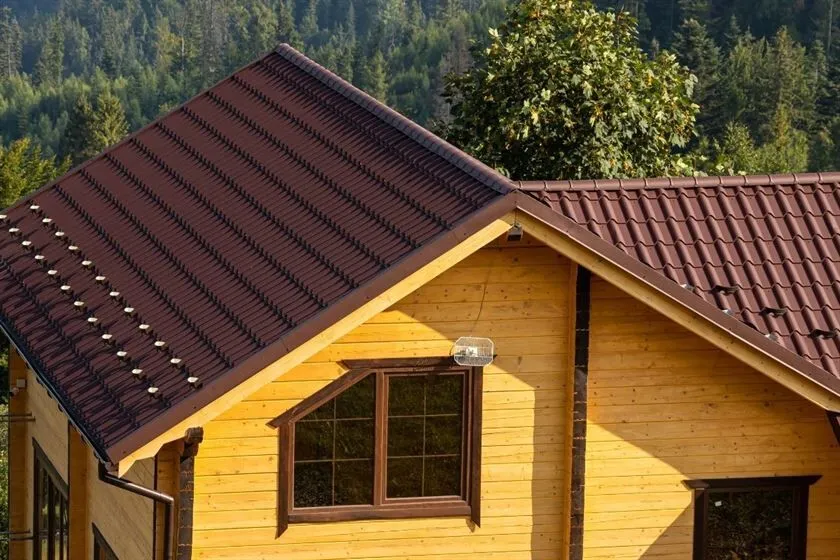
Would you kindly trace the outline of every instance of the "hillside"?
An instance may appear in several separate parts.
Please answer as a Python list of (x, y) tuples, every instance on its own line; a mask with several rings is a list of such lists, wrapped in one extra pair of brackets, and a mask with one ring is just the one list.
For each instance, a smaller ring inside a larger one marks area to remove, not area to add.
[[(97, 113), (96, 100), (105, 93), (114, 94), (124, 112), (127, 131), (137, 128), (281, 41), (291, 42), (312, 57), (425, 126), (448, 119), (448, 107), (441, 97), (445, 74), (461, 72), (472, 63), (468, 47), (504, 18), (504, 0), (35, 0), (7, 0), (0, 15), (0, 144), (28, 137), (46, 153), (81, 160), (73, 128), (82, 95)], [(650, 52), (670, 48), (699, 77), (695, 100), (701, 107), (693, 149), (699, 169), (709, 172), (744, 171), (793, 171), (840, 168), (838, 89), (840, 46), (832, 25), (839, 17), (832, 0), (781, 2), (777, 0), (598, 0), (599, 8), (623, 11), (639, 20), (640, 43)], [(118, 122), (103, 142), (124, 133)]]

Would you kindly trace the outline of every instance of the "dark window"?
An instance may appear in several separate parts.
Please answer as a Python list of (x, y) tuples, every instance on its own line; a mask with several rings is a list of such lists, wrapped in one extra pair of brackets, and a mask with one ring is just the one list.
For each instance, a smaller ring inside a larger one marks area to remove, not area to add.
[(687, 481), (686, 485), (695, 490), (695, 515), (694, 560), (731, 560), (735, 558), (770, 560), (805, 560), (809, 486), (818, 480), (819, 476), (743, 479), (718, 479)]
[(33, 556), (35, 560), (65, 560), (69, 558), (68, 539), (68, 486), (61, 478), (38, 444), (33, 439), (34, 453), (34, 509), (33, 532), (35, 536), (35, 545), (33, 549)]
[(271, 425), (281, 429), (281, 530), (291, 521), (321, 521), (345, 519), (454, 515), (470, 515), (478, 522), (481, 369), (455, 366), (450, 359), (355, 361), (348, 364), (353, 369), (338, 380), (273, 421)]
[(118, 560), (118, 558), (109, 545), (102, 534), (94, 524), (93, 526), (94, 560)]

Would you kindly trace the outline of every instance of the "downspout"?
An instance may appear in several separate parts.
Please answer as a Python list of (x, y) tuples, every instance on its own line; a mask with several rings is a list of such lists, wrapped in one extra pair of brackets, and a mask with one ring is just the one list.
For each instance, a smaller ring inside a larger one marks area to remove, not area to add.
[(175, 501), (173, 497), (169, 495), (119, 478), (109, 473), (100, 461), (99, 466), (99, 479), (105, 483), (152, 500), (158, 503), (164, 503), (164, 541), (166, 544), (164, 548), (164, 556), (163, 560), (173, 560), (173, 544), (171, 536), (174, 530), (174, 522), (173, 509)]

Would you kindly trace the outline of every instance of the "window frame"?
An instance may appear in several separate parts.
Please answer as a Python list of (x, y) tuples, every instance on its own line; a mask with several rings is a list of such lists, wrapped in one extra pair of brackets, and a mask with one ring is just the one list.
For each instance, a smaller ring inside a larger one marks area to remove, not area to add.
[[(69, 556), (69, 486), (60, 475), (58, 471), (36, 440), (32, 437), (33, 451), (33, 547), (33, 552), (32, 556), (34, 560), (67, 560)], [(41, 477), (42, 471), (50, 481), (50, 486), (63, 500), (64, 505), (63, 511), (60, 504), (58, 524), (62, 524), (62, 519), (67, 519), (67, 526), (58, 528), (54, 527), (55, 520), (51, 514), (54, 510), (53, 502), (48, 489), (48, 512), (47, 533), (48, 551), (45, 559), (41, 553), (41, 489)], [(60, 551), (59, 558), (55, 558), (55, 550), (56, 536), (60, 545)], [(65, 516), (60, 515), (62, 510)]]
[(810, 487), (820, 479), (822, 475), (806, 475), (806, 476), (706, 479), (687, 480), (682, 483), (694, 492), (694, 517), (693, 560), (706, 560), (707, 524), (710, 498), (717, 492), (746, 492), (768, 490), (794, 490), (794, 500), (791, 520), (792, 528), (791, 542), (792, 552), (792, 560), (806, 560), (809, 493)]
[[(482, 387), (483, 367), (458, 366), (451, 357), (437, 358), (359, 360), (344, 360), (341, 364), (350, 370), (336, 380), (271, 421), (268, 425), (279, 430), (278, 536), (285, 532), (290, 523), (343, 521), (347, 520), (461, 516), (469, 516), (475, 525), (480, 525), (480, 474), (481, 452)], [(462, 495), (456, 498), (452, 497), (388, 498), (386, 494), (387, 440), (388, 377), (396, 375), (419, 375), (424, 373), (463, 374), (465, 379), (462, 454)], [(295, 508), (293, 501), (294, 475), (294, 423), (369, 375), (376, 375), (374, 466), (374, 504), (301, 508)]]

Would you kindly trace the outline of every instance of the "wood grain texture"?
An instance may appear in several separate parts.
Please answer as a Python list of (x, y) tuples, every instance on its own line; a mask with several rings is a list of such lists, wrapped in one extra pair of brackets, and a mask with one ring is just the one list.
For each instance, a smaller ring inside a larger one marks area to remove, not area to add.
[[(292, 559), (451, 558), (560, 558), (564, 545), (566, 405), (567, 399), (569, 261), (547, 248), (527, 243), (509, 247), (504, 241), (479, 251), (350, 332), (205, 425), (205, 440), (196, 461), (194, 558), (288, 558)], [(481, 528), (472, 525), (466, 517), (392, 520), (372, 520), (316, 524), (293, 524), (276, 540), (278, 434), (265, 424), (343, 374), (340, 360), (448, 356), (458, 335), (491, 336), (496, 343), (497, 360), (484, 370), (481, 493)]]
[[(9, 530), (19, 532), (30, 531), (32, 523), (31, 489), (32, 471), (30, 428), (30, 422), (10, 422), (9, 434)], [(29, 381), (32, 377), (28, 373), (25, 362), (14, 349), (10, 347), (9, 356), (9, 377), (10, 387), (15, 387), (18, 379)], [(12, 541), (9, 547), (9, 555), (12, 560), (24, 560), (32, 557), (31, 541)], [(22, 391), (9, 399), (9, 414), (24, 415), (29, 411), (28, 402), (28, 392)]]
[(682, 485), (682, 480), (725, 477), (787, 476), (821, 474), (823, 478), (811, 488), (808, 558), (836, 558), (840, 536), (840, 449), (821, 409), (660, 315), (602, 280), (594, 280), (592, 295), (590, 384), (584, 559), (685, 559), (691, 557), (693, 537), (693, 493)]

